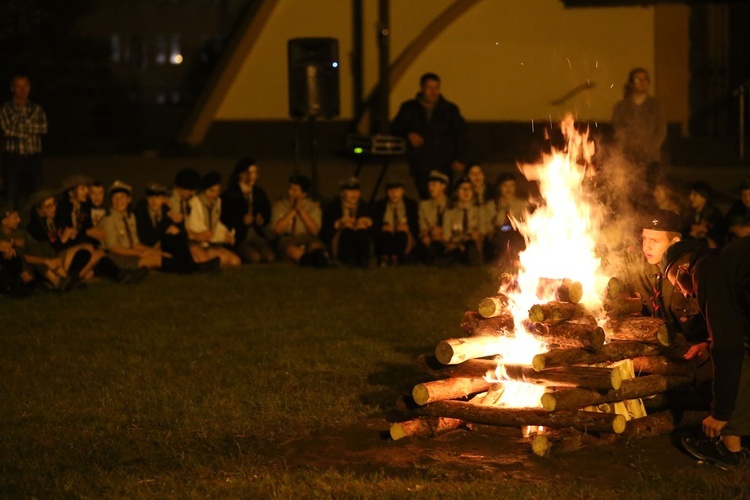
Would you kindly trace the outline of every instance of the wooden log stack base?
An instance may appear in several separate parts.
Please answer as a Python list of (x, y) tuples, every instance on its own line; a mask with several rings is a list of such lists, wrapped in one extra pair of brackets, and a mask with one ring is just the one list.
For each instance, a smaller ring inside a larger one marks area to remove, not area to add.
[(659, 354), (662, 350), (659, 346), (630, 341), (632, 342), (614, 342), (604, 345), (598, 352), (592, 352), (577, 348), (573, 349), (555, 349), (534, 356), (532, 366), (537, 370), (570, 365), (586, 365), (605, 362), (612, 362), (639, 356), (650, 356)]
[(548, 412), (544, 409), (510, 408), (483, 406), (470, 403), (455, 401), (441, 401), (424, 406), (421, 411), (427, 415), (455, 418), (472, 423), (501, 426), (521, 427), (533, 425), (557, 428), (565, 428), (569, 427), (588, 432), (606, 432), (618, 434), (624, 431), (626, 424), (625, 416), (615, 414), (578, 411), (568, 411)]
[(508, 335), (515, 331), (514, 317), (509, 313), (500, 315), (490, 318), (485, 318), (477, 312), (471, 311), (466, 311), (463, 316), (459, 327), (468, 335), (476, 336), (479, 335)]
[(582, 305), (566, 302), (552, 301), (545, 304), (537, 304), (532, 306), (529, 310), (529, 320), (533, 322), (540, 322), (548, 324), (552, 324), (576, 319), (586, 315), (586, 310)]
[(480, 377), (478, 378), (451, 378), (422, 383), (415, 386), (412, 392), (412, 397), (417, 404), (422, 405), (437, 401), (459, 398), (489, 390), (491, 383)]
[(708, 416), (708, 412), (685, 412), (665, 411), (659, 413), (628, 421), (624, 431), (621, 435), (605, 434), (598, 435), (580, 432), (570, 429), (548, 431), (532, 436), (532, 450), (536, 455), (549, 457), (590, 447), (607, 445), (661, 435), (669, 434), (673, 432), (700, 426), (703, 419)]
[(462, 421), (457, 419), (438, 417), (422, 417), (403, 422), (393, 423), (390, 429), (390, 435), (393, 440), (397, 440), (410, 437), (415, 438), (424, 438), (433, 437), (438, 435), (458, 428), (462, 425)]
[(592, 351), (598, 351), (603, 347), (606, 335), (601, 327), (564, 321), (553, 324), (537, 323), (527, 324), (527, 330), (536, 338), (550, 345), (560, 348), (580, 348)]
[(605, 328), (608, 332), (611, 340), (624, 341), (636, 341), (664, 346), (670, 346), (672, 343), (668, 330), (664, 321), (660, 319), (651, 317), (622, 317), (624, 318), (612, 319), (605, 324)]
[(496, 355), (501, 353), (502, 347), (501, 337), (496, 335), (483, 335), (474, 337), (460, 338), (443, 340), (436, 347), (435, 355), (439, 362), (446, 365), (451, 365), (461, 363), (467, 360)]
[(498, 294), (497, 296), (485, 298), (479, 302), (477, 310), (482, 317), (486, 318), (490, 318), (506, 314), (510, 314), (508, 308), (510, 300), (503, 294)]
[(582, 388), (575, 388), (563, 389), (547, 393), (542, 396), (541, 401), (543, 408), (549, 411), (568, 410), (627, 400), (640, 398), (675, 389), (688, 387), (691, 383), (691, 379), (684, 377), (679, 377), (656, 375), (649, 375), (622, 381), (620, 389), (603, 392)]

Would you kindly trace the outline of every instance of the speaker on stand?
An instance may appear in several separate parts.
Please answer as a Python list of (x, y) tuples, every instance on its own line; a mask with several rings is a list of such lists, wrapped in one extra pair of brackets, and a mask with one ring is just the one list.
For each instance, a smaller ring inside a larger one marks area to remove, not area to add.
[(318, 176), (316, 160), (315, 120), (320, 118), (330, 119), (340, 114), (339, 80), (338, 41), (333, 38), (297, 38), (288, 40), (288, 63), (289, 109), (290, 117), (295, 119), (295, 167), (298, 171), (300, 136), (300, 125), (305, 120), (308, 124), (308, 137), (310, 149), (311, 177), (314, 193), (318, 191)]

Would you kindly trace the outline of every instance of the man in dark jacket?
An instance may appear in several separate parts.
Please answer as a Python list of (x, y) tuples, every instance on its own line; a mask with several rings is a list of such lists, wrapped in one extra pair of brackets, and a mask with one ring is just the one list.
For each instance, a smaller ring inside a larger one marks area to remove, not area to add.
[(697, 241), (681, 241), (670, 246), (663, 259), (661, 266), (666, 277), (687, 296), (696, 295), (701, 312), (706, 319), (710, 336), (711, 354), (714, 367), (712, 414), (703, 421), (703, 432), (710, 439), (686, 437), (682, 439), (686, 450), (698, 459), (709, 461), (722, 468), (731, 468), (747, 460), (747, 451), (742, 448), (742, 437), (750, 435), (750, 317), (750, 239), (742, 238), (734, 241), (721, 250), (710, 250)]
[(420, 79), (420, 90), (415, 99), (408, 100), (402, 104), (392, 126), (393, 133), (406, 138), (408, 145), (407, 158), (411, 173), (421, 198), (428, 199), (429, 195), (427, 188), (429, 172), (437, 169), (453, 178), (454, 173), (461, 174), (465, 168), (466, 146), (466, 125), (458, 107), (444, 98), (440, 92), (440, 79), (435, 73), (425, 73)]

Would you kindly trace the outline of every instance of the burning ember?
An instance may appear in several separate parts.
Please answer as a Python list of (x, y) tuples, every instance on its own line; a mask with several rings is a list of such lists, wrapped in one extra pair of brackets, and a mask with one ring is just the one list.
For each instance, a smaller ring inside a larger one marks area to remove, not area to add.
[[(461, 322), (464, 337), (447, 339), (437, 345), (434, 356), (419, 356), (419, 366), (436, 380), (415, 385), (411, 396), (418, 418), (392, 424), (391, 435), (394, 439), (412, 436), (430, 436), (471, 423), (516, 427), (532, 432), (532, 450), (539, 455), (669, 432), (681, 425), (699, 421), (707, 414), (685, 413), (680, 421), (671, 410), (648, 416), (641, 398), (690, 388), (696, 365), (683, 359), (685, 340), (670, 337), (663, 320), (641, 316), (641, 298), (628, 296), (624, 285), (616, 278), (606, 279), (595, 250), (599, 234), (598, 207), (585, 192), (593, 146), (586, 135), (577, 133), (569, 117), (561, 125), (567, 143), (562, 151), (554, 151), (538, 165), (522, 165), (521, 170), (528, 179), (538, 181), (541, 199), (538, 207), (515, 225), (526, 239), (527, 249), (520, 254), (517, 276), (504, 276), (498, 295), (481, 300), (476, 311), (466, 311)], [(563, 429), (563, 433), (549, 434), (547, 428)]]

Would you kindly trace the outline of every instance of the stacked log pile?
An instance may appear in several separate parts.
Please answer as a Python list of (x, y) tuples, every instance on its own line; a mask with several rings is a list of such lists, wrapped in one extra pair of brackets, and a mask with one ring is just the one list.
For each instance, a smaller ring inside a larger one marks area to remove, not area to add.
[[(673, 432), (683, 426), (697, 424), (707, 412), (678, 412), (671, 408), (648, 416), (640, 399), (660, 395), (663, 402), (675, 399), (663, 396), (691, 389), (696, 368), (694, 363), (683, 359), (684, 340), (671, 338), (662, 320), (641, 316), (641, 298), (626, 296), (618, 280), (612, 279), (604, 301), (605, 319), (601, 328), (593, 315), (579, 302), (583, 294), (580, 284), (566, 280), (559, 281), (554, 301), (535, 305), (528, 310), (528, 317), (517, 323), (510, 311), (508, 297), (502, 294), (482, 300), (475, 311), (465, 313), (460, 326), (466, 336), (440, 341), (433, 355), (420, 355), (416, 364), (431, 380), (415, 385), (411, 396), (415, 405), (411, 420), (392, 424), (392, 439), (432, 436), (455, 429), (464, 424), (479, 424), (525, 428), (532, 426), (543, 428), (530, 436), (533, 453), (544, 456), (594, 446)], [(498, 358), (507, 347), (506, 339), (516, 336), (516, 323), (550, 349), (536, 355), (529, 365), (505, 364), (498, 370)], [(505, 405), (502, 398), (508, 381), (518, 381), (541, 386), (544, 392), (536, 408), (516, 408)]]

